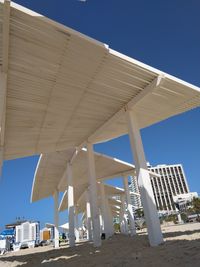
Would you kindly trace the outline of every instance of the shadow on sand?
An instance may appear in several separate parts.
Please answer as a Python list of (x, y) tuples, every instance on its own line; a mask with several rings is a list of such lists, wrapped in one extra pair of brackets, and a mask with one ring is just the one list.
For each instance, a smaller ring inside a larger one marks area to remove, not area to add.
[(62, 248), (55, 250), (53, 249), (48, 251), (25, 255), (1, 256), (0, 259), (0, 266), (10, 266), (14, 267), (18, 266), (29, 267), (51, 267), (49, 266), (56, 267), (89, 267), (95, 266), (102, 267), (100, 266), (111, 267), (127, 267), (132, 266), (137, 267), (142, 266), (154, 267), (161, 266), (163, 267), (168, 266), (172, 267), (176, 266), (189, 267), (187, 266), (200, 267), (200, 231), (194, 230), (196, 231), (176, 232), (164, 234), (165, 238), (173, 235), (173, 237), (188, 234), (194, 234), (199, 233), (199, 239), (193, 240), (170, 240), (159, 246), (155, 247), (149, 247), (147, 235), (131, 237), (120, 234), (115, 235), (109, 240), (104, 240), (101, 248), (93, 248), (93, 245), (85, 242), (74, 248)]
[[(0, 267), (14, 267), (18, 266), (29, 267), (94, 267), (142, 267), (173, 267), (177, 266), (186, 267), (200, 267), (200, 225), (198, 230), (193, 230), (188, 226), (187, 230), (182, 232), (177, 227), (177, 232), (164, 233), (163, 236), (169, 239), (159, 246), (153, 247), (149, 246), (148, 236), (145, 234), (132, 237), (121, 234), (117, 234), (107, 240), (103, 240), (101, 248), (94, 248), (91, 243), (84, 242), (73, 248), (63, 248), (50, 250), (31, 254), (17, 255), (0, 256)], [(180, 235), (188, 235), (187, 239), (180, 239)], [(146, 191), (146, 196), (148, 199), (148, 203), (152, 201), (147, 192)], [(172, 236), (174, 240), (169, 240)], [(155, 203), (150, 203), (151, 205), (155, 205)]]
[(186, 235), (199, 234), (199, 239), (200, 237), (200, 228), (199, 230), (197, 229), (198, 230), (193, 230), (179, 231), (164, 233), (163, 232), (163, 237), (165, 238), (172, 237), (176, 237)]

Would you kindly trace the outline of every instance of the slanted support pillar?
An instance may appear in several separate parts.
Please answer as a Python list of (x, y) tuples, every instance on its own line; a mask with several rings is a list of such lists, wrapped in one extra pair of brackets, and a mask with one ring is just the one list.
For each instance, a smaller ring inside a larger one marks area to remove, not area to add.
[(120, 232), (124, 234), (125, 234), (125, 227), (123, 217), (123, 212), (121, 207), (120, 216)]
[(76, 242), (79, 242), (80, 241), (79, 228), (79, 223), (78, 212), (76, 208), (75, 215), (75, 232)]
[(101, 206), (103, 221), (103, 228), (102, 232), (104, 232), (106, 236), (107, 239), (111, 234), (110, 229), (110, 220), (109, 216), (110, 216), (108, 209), (108, 201), (105, 200), (107, 200), (107, 196), (105, 195), (105, 191), (104, 184), (102, 183), (100, 183), (101, 202)]
[(183, 222), (181, 218), (181, 214), (179, 212), (177, 216), (178, 218), (178, 222), (179, 224), (183, 224)]
[(121, 217), (122, 233), (127, 234), (128, 234), (128, 228), (126, 216), (126, 212), (125, 201), (125, 197), (123, 194), (121, 197), (121, 208), (122, 210)]
[(124, 176), (123, 179), (124, 186), (126, 198), (127, 208), (129, 220), (130, 226), (130, 232), (131, 236), (137, 235), (136, 234), (135, 224), (134, 220), (133, 207), (131, 203), (130, 193), (128, 185), (128, 176)]
[(99, 213), (100, 227), (100, 235), (102, 235), (103, 231), (103, 218), (102, 211), (103, 210), (99, 209)]
[(184, 223), (183, 222), (181, 218), (180, 210), (178, 209), (176, 205), (175, 204), (175, 209), (177, 213), (178, 223), (180, 224)]
[(69, 246), (71, 247), (75, 246), (75, 232), (74, 234), (75, 228), (75, 218), (74, 201), (74, 191), (72, 177), (72, 166), (68, 161), (67, 166), (67, 180), (68, 190), (67, 188), (68, 196), (68, 211), (69, 229)]
[(59, 193), (57, 189), (54, 193), (53, 198), (54, 196), (54, 246), (55, 248), (59, 248), (59, 232), (58, 228), (59, 218), (58, 203), (58, 193)]
[(94, 247), (98, 247), (101, 246), (100, 227), (99, 211), (98, 207), (97, 192), (97, 186), (95, 168), (95, 164), (94, 157), (93, 146), (91, 143), (87, 143), (88, 164), (89, 183), (90, 185), (89, 189), (90, 195), (91, 211), (92, 221), (93, 231), (93, 235)]
[(109, 236), (112, 236), (114, 233), (113, 219), (113, 215), (111, 209), (111, 208), (108, 203), (108, 198), (106, 202), (107, 202), (107, 208), (108, 212), (107, 215), (108, 213), (109, 223), (109, 231), (108, 229), (109, 233)]
[(138, 176), (138, 183), (140, 188), (142, 204), (144, 209), (144, 213), (148, 231), (148, 235), (149, 241), (151, 246), (156, 246), (163, 242), (163, 238), (157, 211), (154, 197), (149, 173), (146, 162), (145, 157), (140, 131), (138, 126), (137, 119), (135, 112), (127, 109), (126, 113), (127, 117), (127, 121), (129, 132), (129, 136), (133, 154), (134, 154), (135, 163), (137, 176)]
[(91, 241), (92, 239), (92, 235), (91, 220), (91, 207), (89, 199), (89, 190), (87, 190), (86, 193), (86, 216), (87, 232), (87, 237), (88, 241)]

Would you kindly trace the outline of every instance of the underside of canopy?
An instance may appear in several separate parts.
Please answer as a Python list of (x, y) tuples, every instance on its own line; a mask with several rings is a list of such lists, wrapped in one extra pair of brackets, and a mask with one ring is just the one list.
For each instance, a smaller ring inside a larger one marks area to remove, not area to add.
[(111, 206), (112, 205), (117, 206), (121, 206), (121, 200), (116, 199), (112, 197), (113, 198), (109, 198), (108, 200)]
[(1, 144), (4, 148), (4, 159), (11, 159), (31, 155), (64, 150), (81, 145), (84, 141), (89, 140), (94, 143), (104, 141), (127, 133), (125, 114), (127, 108), (134, 109), (138, 116), (139, 127), (143, 128), (170, 117), (196, 107), (200, 105), (200, 93), (199, 88), (187, 83), (110, 49), (107, 45), (92, 39), (11, 2), (10, 13), (0, 0), (0, 63), (2, 70), (6, 73), (4, 87), (1, 93), (0, 100), (6, 104), (0, 115), (1, 133)]
[[(114, 199), (112, 199), (109, 197), (124, 195), (124, 189), (104, 184), (105, 195), (110, 198), (108, 202), (113, 211), (116, 211), (120, 209), (121, 208), (117, 208), (117, 206), (120, 206), (121, 202)], [(75, 194), (74, 201), (76, 206), (76, 210), (79, 212), (84, 212), (86, 208), (86, 192), (83, 193), (78, 195), (77, 193), (76, 195), (76, 188), (75, 190)], [(65, 191), (63, 195), (62, 199), (59, 206), (59, 211), (63, 211), (67, 209), (68, 207), (68, 201), (67, 197), (68, 197), (67, 191)], [(98, 186), (98, 196), (100, 197), (100, 188)], [(100, 205), (100, 198), (99, 198), (98, 197), (99, 207)]]
[[(40, 157), (33, 181), (31, 201), (33, 202), (50, 196), (55, 192), (56, 188), (60, 191), (64, 192), (67, 187), (67, 179), (65, 174), (67, 167), (67, 163), (70, 158), (72, 154), (73, 150), (68, 150), (52, 153), (44, 154)], [(98, 180), (102, 180), (121, 176), (126, 175), (132, 175), (135, 171), (134, 165), (121, 161), (115, 158), (109, 157), (105, 155), (97, 153), (94, 153), (95, 162), (96, 176)], [(81, 150), (77, 155), (73, 163), (72, 168), (73, 182), (75, 191), (75, 195), (83, 192), (88, 185), (88, 166), (87, 151)], [(109, 190), (109, 188), (105, 190)]]

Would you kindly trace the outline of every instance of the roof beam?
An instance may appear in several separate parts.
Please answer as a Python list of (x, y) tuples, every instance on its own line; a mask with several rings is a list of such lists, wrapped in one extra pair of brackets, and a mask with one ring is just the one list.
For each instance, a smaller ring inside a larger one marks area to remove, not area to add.
[(161, 177), (161, 175), (157, 173), (150, 171), (149, 170), (149, 175), (152, 177)]
[[(99, 181), (115, 178), (117, 177), (121, 177), (125, 175), (133, 176), (137, 175), (135, 174), (135, 170), (130, 170), (126, 171), (113, 174), (112, 176), (99, 177), (98, 176), (97, 181)], [(61, 179), (60, 180), (57, 188), (59, 189), (57, 190), (61, 190), (61, 187), (64, 182), (67, 178), (66, 179), (67, 175), (67, 166), (66, 168)], [(150, 176), (153, 177), (160, 177), (160, 175), (151, 171), (149, 171)]]
[[(59, 191), (61, 187), (61, 186), (65, 179), (67, 179), (67, 164), (61, 179), (60, 180), (58, 186)], [(75, 149), (70, 160), (69, 161), (69, 162), (71, 165), (78, 154), (81, 149), (82, 148), (75, 148)]]
[(74, 152), (70, 160), (70, 163), (71, 165), (78, 154), (80, 150), (80, 148), (75, 148)]
[(0, 175), (1, 173), (1, 168), (3, 163), (4, 151), (4, 142), (5, 128), (6, 106), (7, 86), (7, 81), (8, 65), (9, 45), (9, 41), (10, 21), (10, 0), (4, 0), (3, 13), (3, 23), (2, 44), (2, 65), (0, 71)]
[(61, 209), (62, 204), (64, 200), (66, 193), (67, 195), (67, 189), (63, 194), (61, 200), (59, 204), (58, 210), (60, 211)]
[[(100, 177), (97, 178), (98, 181), (103, 180), (112, 179), (118, 177), (123, 177), (125, 175), (132, 176), (136, 176), (135, 170), (127, 170), (129, 171), (119, 172), (114, 174), (110, 176)], [(150, 176), (153, 177), (160, 177), (160, 175), (151, 171), (149, 171)]]
[(130, 192), (130, 195), (140, 196), (140, 194), (135, 192)]
[[(69, 161), (70, 164), (73, 164), (73, 162), (82, 148), (84, 144), (83, 144), (80, 146), (75, 148), (75, 149), (70, 160)], [(67, 175), (67, 165), (66, 168), (61, 179), (60, 180), (59, 185), (58, 183), (58, 188), (60, 191), (60, 188), (65, 179), (66, 179)]]
[(130, 170), (122, 172), (118, 172), (114, 174), (109, 176), (99, 177), (97, 179), (98, 181), (103, 180), (112, 179), (118, 177), (123, 177), (124, 175), (133, 176), (131, 175), (135, 176), (136, 174), (135, 175), (135, 170), (133, 169), (134, 170)]
[(164, 80), (164, 74), (161, 74), (158, 76), (148, 85), (135, 97), (132, 100), (128, 102), (126, 110), (128, 109), (132, 109), (145, 97), (150, 94), (156, 89), (160, 87), (161, 87), (162, 84)]
[(60, 181), (58, 185), (58, 190), (60, 191), (62, 185), (65, 180), (67, 180), (67, 166), (66, 168), (61, 179), (60, 180)]
[(94, 143), (96, 138), (105, 130), (114, 122), (125, 113), (128, 109), (132, 109), (145, 97), (149, 94), (150, 94), (156, 89), (161, 86), (162, 83), (164, 78), (164, 74), (160, 74), (148, 85), (142, 90), (140, 94), (139, 94), (133, 98), (120, 110), (116, 113), (107, 121), (91, 135), (88, 139), (89, 142)]

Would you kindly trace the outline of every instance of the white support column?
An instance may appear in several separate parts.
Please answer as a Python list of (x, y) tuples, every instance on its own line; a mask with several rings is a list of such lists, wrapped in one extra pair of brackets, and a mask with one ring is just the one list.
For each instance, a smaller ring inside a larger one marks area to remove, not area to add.
[(108, 218), (109, 226), (109, 231), (108, 229), (109, 233), (109, 236), (112, 236), (114, 233), (113, 219), (113, 215), (111, 209), (111, 208), (108, 203), (108, 200), (107, 203), (107, 215), (109, 219)]
[(58, 199), (59, 193), (57, 189), (54, 193), (53, 198), (54, 196), (54, 246), (55, 248), (59, 248), (59, 232), (58, 228), (59, 220), (58, 202)]
[(94, 157), (93, 146), (91, 143), (87, 143), (88, 164), (89, 178), (89, 182), (90, 186), (89, 190), (90, 194), (91, 210), (92, 219), (93, 231), (93, 235), (94, 247), (98, 247), (101, 246), (100, 227), (99, 212), (98, 208), (97, 193), (97, 186), (95, 168), (95, 164)]
[(129, 219), (130, 227), (130, 232), (131, 236), (137, 235), (136, 234), (135, 224), (134, 220), (133, 207), (131, 202), (130, 193), (128, 185), (128, 176), (124, 176), (123, 179), (124, 186), (126, 198), (127, 206), (128, 215)]
[(89, 198), (89, 190), (87, 190), (86, 193), (86, 216), (87, 232), (87, 237), (88, 241), (91, 241), (92, 240), (92, 236), (91, 221), (91, 208)]
[(125, 195), (121, 196), (122, 210), (122, 223), (125, 235), (126, 234), (128, 234), (128, 228), (126, 216), (126, 212), (125, 201), (125, 196), (123, 196)]
[(101, 209), (99, 209), (99, 213), (100, 227), (100, 235), (102, 235), (103, 231), (103, 226), (104, 228), (103, 223), (103, 218)]
[(123, 216), (122, 205), (121, 205), (119, 218), (120, 228), (120, 232), (123, 233), (124, 233), (123, 222)]
[(67, 166), (67, 184), (68, 190), (67, 188), (68, 196), (68, 211), (69, 229), (69, 246), (71, 247), (75, 246), (75, 218), (74, 201), (74, 191), (72, 177), (72, 166), (68, 161)]
[(175, 208), (175, 209), (177, 213), (177, 217), (179, 225), (180, 224), (184, 223), (183, 222), (181, 218), (181, 215), (179, 210), (176, 206)]
[(148, 231), (148, 235), (149, 241), (151, 246), (156, 246), (163, 242), (163, 238), (157, 211), (154, 197), (148, 169), (146, 162), (145, 157), (140, 131), (138, 127), (136, 115), (133, 111), (127, 110), (127, 120), (131, 145), (134, 156), (136, 168), (136, 172), (138, 176), (138, 183), (140, 188), (142, 204), (144, 209), (144, 213)]
[(100, 183), (100, 187), (101, 201), (101, 206), (103, 221), (103, 231), (105, 234), (106, 238), (107, 238), (111, 235), (110, 230), (110, 221), (109, 217), (108, 204), (106, 200), (107, 200), (107, 196), (105, 195), (105, 191), (104, 184), (102, 183)]
[(181, 214), (179, 212), (177, 216), (178, 218), (178, 222), (179, 224), (183, 224), (183, 222), (181, 218)]
[(79, 230), (79, 224), (78, 213), (76, 209), (75, 214), (75, 232), (76, 242), (79, 242), (80, 241)]

